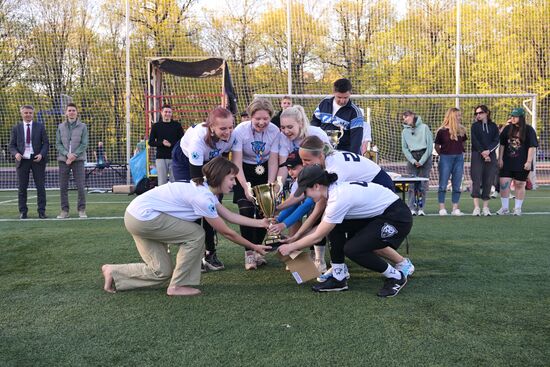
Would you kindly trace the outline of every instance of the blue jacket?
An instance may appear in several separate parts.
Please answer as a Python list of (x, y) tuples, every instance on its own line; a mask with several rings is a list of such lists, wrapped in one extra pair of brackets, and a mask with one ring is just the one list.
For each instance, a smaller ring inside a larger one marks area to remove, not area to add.
[(319, 104), (314, 113), (311, 121), (311, 125), (320, 127), (324, 130), (338, 130), (341, 125), (344, 129), (344, 134), (340, 140), (336, 149), (341, 150), (349, 151), (357, 154), (361, 154), (361, 148), (363, 133), (363, 125), (364, 119), (363, 114), (359, 108), (349, 100), (347, 104), (341, 107), (333, 117), (332, 113), (334, 97), (326, 97)]

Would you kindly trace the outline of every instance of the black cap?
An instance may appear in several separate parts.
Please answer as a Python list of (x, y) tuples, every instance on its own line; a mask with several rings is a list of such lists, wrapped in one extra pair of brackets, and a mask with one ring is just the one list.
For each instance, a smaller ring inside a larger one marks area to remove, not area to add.
[(293, 168), (297, 166), (297, 165), (301, 165), (303, 164), (301, 159), (298, 153), (298, 151), (292, 151), (288, 156), (285, 162), (278, 166), (281, 167), (286, 167)]
[(298, 176), (297, 183), (298, 183), (298, 187), (294, 194), (295, 197), (299, 197), (305, 192), (308, 187), (312, 187), (316, 183), (318, 183), (320, 178), (322, 178), (325, 174), (325, 170), (318, 164), (304, 167)]

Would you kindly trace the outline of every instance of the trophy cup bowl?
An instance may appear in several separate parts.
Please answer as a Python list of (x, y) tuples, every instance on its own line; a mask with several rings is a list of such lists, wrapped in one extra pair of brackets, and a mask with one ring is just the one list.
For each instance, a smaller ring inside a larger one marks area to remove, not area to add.
[(331, 144), (335, 149), (339, 142), (339, 141), (342, 137), (344, 134), (344, 130), (342, 126), (341, 127), (340, 125), (339, 130), (329, 130), (328, 129), (327, 134), (329, 137)]
[[(267, 218), (272, 218), (275, 212), (277, 202), (278, 194), (278, 188), (276, 183), (266, 183), (268, 184), (263, 184), (252, 187), (252, 191), (253, 191), (256, 202), (263, 214)], [(268, 232), (265, 239), (264, 238), (263, 244), (267, 246), (272, 246), (272, 250), (277, 248), (281, 243), (281, 235)]]

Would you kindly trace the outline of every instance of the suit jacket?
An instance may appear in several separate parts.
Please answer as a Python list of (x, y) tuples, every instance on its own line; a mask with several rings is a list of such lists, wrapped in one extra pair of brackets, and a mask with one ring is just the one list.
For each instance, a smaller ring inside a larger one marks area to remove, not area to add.
[[(31, 142), (33, 149), (35, 155), (40, 154), (42, 155), (42, 160), (45, 164), (48, 160), (49, 142), (46, 129), (44, 125), (33, 121), (31, 129)], [(19, 123), (12, 128), (9, 146), (9, 152), (15, 157), (16, 153), (24, 154), (25, 150), (25, 142), (24, 123)], [(19, 162), (16, 162), (16, 167), (19, 166)]]

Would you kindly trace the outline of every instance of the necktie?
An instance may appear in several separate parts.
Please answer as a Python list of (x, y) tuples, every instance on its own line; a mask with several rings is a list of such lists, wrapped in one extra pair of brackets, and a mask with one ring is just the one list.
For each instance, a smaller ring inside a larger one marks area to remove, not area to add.
[(27, 124), (26, 142), (27, 145), (30, 145), (31, 141), (31, 135), (30, 124)]

